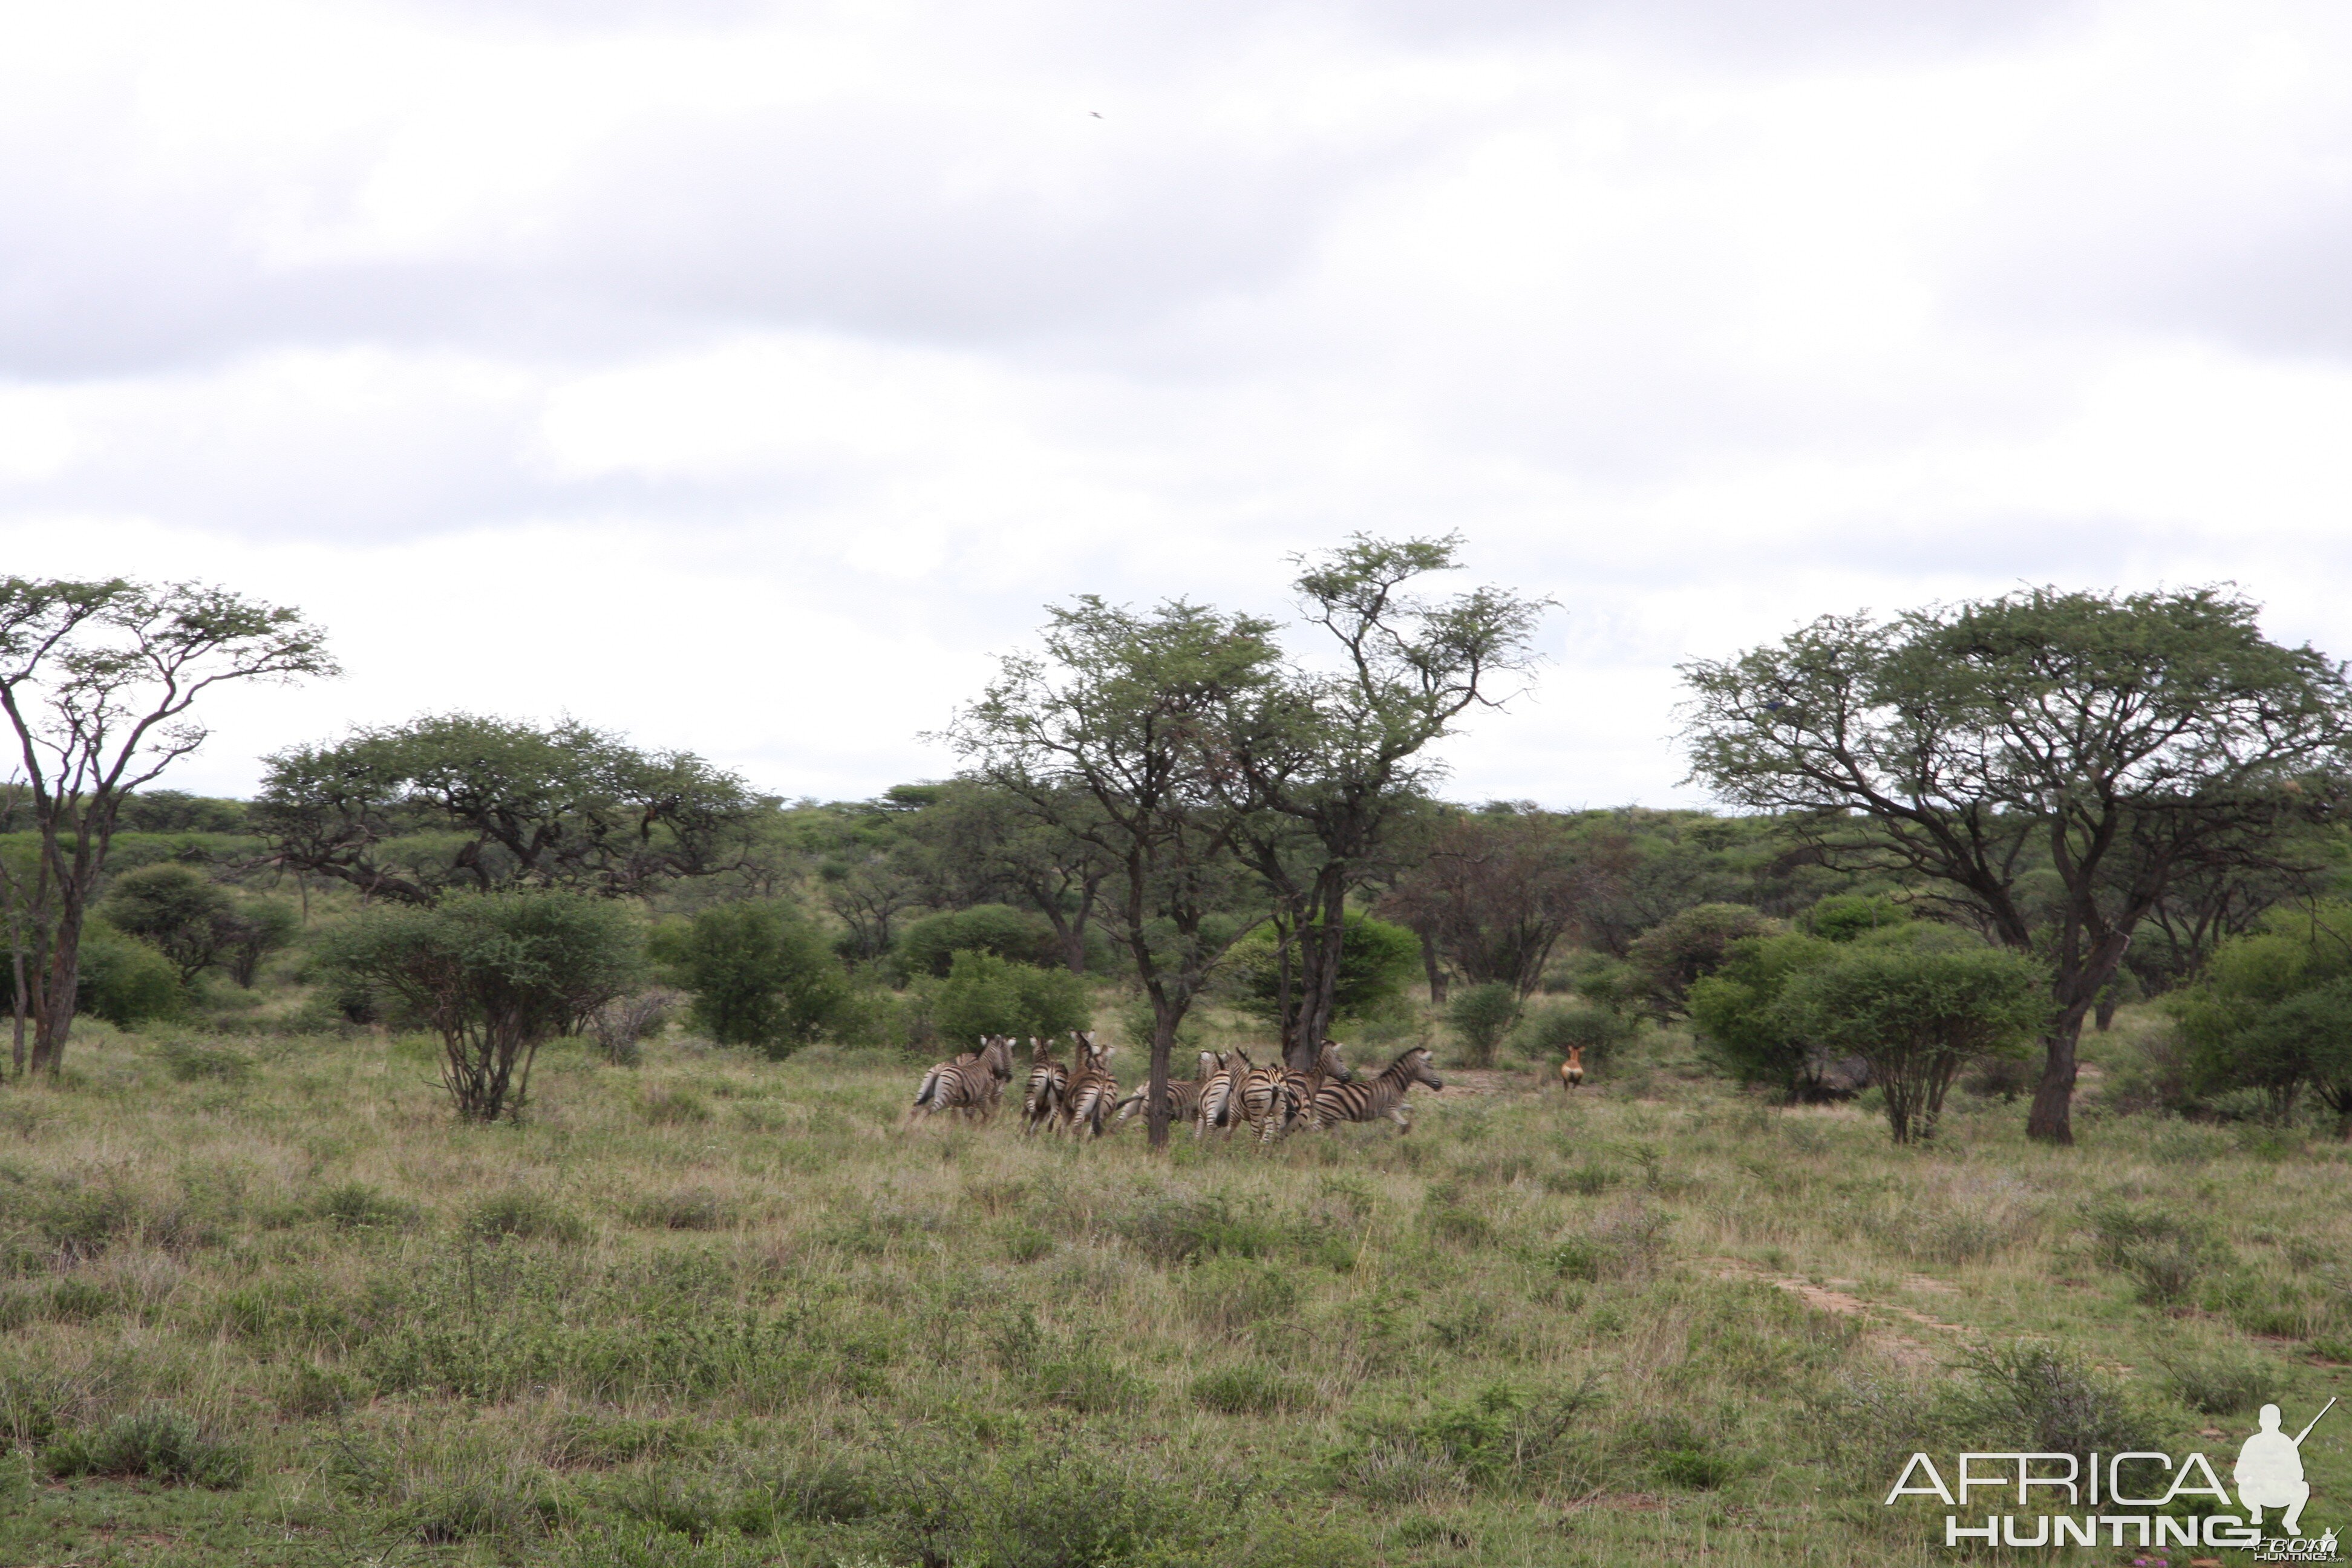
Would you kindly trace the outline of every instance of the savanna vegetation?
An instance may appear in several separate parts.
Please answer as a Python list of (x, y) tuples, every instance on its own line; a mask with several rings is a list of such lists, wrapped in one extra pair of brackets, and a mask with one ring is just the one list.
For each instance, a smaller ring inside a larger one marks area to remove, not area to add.
[[(323, 638), (295, 614), (215, 590), (8, 581), (0, 590), (0, 697), (24, 759), (0, 795), (14, 1047), (0, 1100), (0, 1562), (1108, 1564), (1927, 1561), (1927, 1517), (1878, 1505), (1910, 1449), (2195, 1447), (2266, 1399), (2316, 1409), (2352, 1362), (2352, 1224), (2338, 1197), (2352, 1152), (2352, 916), (2337, 810), (2352, 700), (2332, 662), (2271, 644), (2229, 595), (2024, 595), (1887, 621), (1825, 620), (1778, 646), (1689, 668), (1691, 763), (1733, 813), (1451, 804), (1431, 748), (1530, 677), (1538, 603), (1496, 588), (1435, 595), (1453, 542), (1360, 540), (1300, 565), (1298, 628), (1179, 602), (1142, 611), (1077, 600), (940, 732), (962, 771), (852, 804), (773, 798), (703, 760), (590, 728), (450, 713), (288, 746), (249, 802), (172, 792), (207, 683), (328, 674)], [(1417, 1123), (1197, 1141), (1163, 1090), (1205, 1048), (1304, 1066), (1334, 1039), (1360, 1073), (1428, 1046), (1448, 1087), (1412, 1093)], [(1101, 1140), (1019, 1134), (1015, 1117), (904, 1124), (922, 1068), (991, 1037), (1097, 1035), (1146, 1114)], [(2340, 1500), (2352, 1470), (2313, 1448), (2318, 1495)], [(1570, 1095), (1550, 1070), (1573, 1047), (1589, 1077)]]

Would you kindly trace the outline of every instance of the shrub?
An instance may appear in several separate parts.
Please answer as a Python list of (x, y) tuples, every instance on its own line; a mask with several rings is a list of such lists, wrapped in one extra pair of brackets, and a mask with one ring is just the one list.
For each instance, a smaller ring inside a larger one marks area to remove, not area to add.
[(2210, 1344), (2170, 1344), (2155, 1356), (2164, 1373), (2167, 1389), (2190, 1408), (2207, 1415), (2230, 1415), (2251, 1411), (2277, 1394), (2282, 1380), (2277, 1365), (2240, 1347), (2220, 1342)]
[(699, 912), (683, 933), (666, 932), (656, 947), (679, 984), (694, 994), (693, 1022), (720, 1044), (755, 1046), (775, 1059), (819, 1038), (841, 1018), (853, 998), (848, 975), (817, 928), (789, 906), (769, 901), (744, 901), (716, 906)]
[(181, 1082), (213, 1081), (234, 1084), (244, 1083), (252, 1077), (253, 1064), (249, 1058), (226, 1047), (205, 1046), (191, 1041), (172, 1038), (156, 1047), (156, 1054), (174, 1079)]
[(1022, 1380), (1026, 1397), (1034, 1404), (1065, 1407), (1082, 1415), (1097, 1415), (1137, 1410), (1149, 1402), (1150, 1387), (1099, 1349), (1082, 1345), (1038, 1362)]
[(1836, 957), (1840, 949), (1822, 938), (1794, 932), (1744, 938), (1729, 943), (1716, 971), (1695, 980), (1687, 990), (1687, 1006), (1702, 1052), (1713, 1064), (1741, 1083), (1772, 1087), (1792, 1099), (1819, 1098), (1813, 1091), (1826, 1059), (1812, 1047), (1781, 1003), (1789, 984), (1798, 976)]
[(1592, 1005), (1552, 1005), (1538, 1006), (1528, 1011), (1517, 1031), (1523, 1051), (1539, 1060), (1566, 1059), (1570, 1047), (1581, 1048), (1587, 1068), (1597, 1067), (1616, 1050), (1631, 1043), (1638, 1028), (1633, 1019), (1625, 1015)]
[(1913, 919), (1909, 910), (1888, 896), (1870, 894), (1832, 894), (1818, 900), (1803, 917), (1801, 924), (1812, 934), (1830, 942), (1850, 942), (1872, 931), (1903, 924)]
[[(1383, 1014), (1402, 998), (1422, 969), (1420, 939), (1409, 929), (1356, 912), (1345, 916), (1333, 1005), (1335, 1020), (1360, 1021)], [(1273, 931), (1263, 929), (1235, 944), (1223, 965), (1242, 1010), (1275, 1024), (1281, 1006), (1283, 968), (1280, 945)], [(1297, 1004), (1298, 956), (1293, 952), (1289, 970), (1294, 1008)]]
[(314, 1200), (313, 1212), (339, 1229), (383, 1228), (404, 1228), (416, 1223), (418, 1216), (414, 1206), (381, 1193), (363, 1184), (352, 1182), (329, 1189)]
[(2048, 1021), (2048, 976), (2024, 955), (1982, 946), (1961, 948), (1855, 942), (1789, 981), (1780, 1006), (1792, 1032), (1810, 1037), (1832, 1055), (1858, 1055), (1870, 1064), (1873, 1087), (1882, 1092), (1890, 1131), (1896, 1143), (1931, 1137), (1951, 1083), (1963, 1068), (1983, 1057), (2020, 1054)]
[(2053, 1344), (2023, 1341), (2011, 1344), (1979, 1347), (1969, 1352), (1962, 1363), (1969, 1381), (1958, 1395), (1963, 1428), (1983, 1432), (1976, 1440), (1989, 1449), (1997, 1439), (2030, 1451), (2074, 1454), (2159, 1448), (2158, 1433), (2129, 1404), (2118, 1385)]
[(1152, 1261), (1164, 1267), (1220, 1254), (1253, 1258), (1267, 1257), (1279, 1248), (1285, 1238), (1282, 1228), (1257, 1213), (1236, 1213), (1223, 1197), (1180, 1197), (1149, 1200), (1120, 1216), (1115, 1225), (1122, 1236)]
[(955, 955), (977, 950), (1013, 963), (1045, 968), (1063, 964), (1061, 944), (1044, 916), (1001, 904), (982, 904), (963, 910), (933, 914), (908, 924), (898, 943), (898, 962), (908, 974), (944, 978), (950, 973)]
[(1306, 1408), (1317, 1402), (1311, 1386), (1269, 1364), (1253, 1363), (1202, 1374), (1192, 1383), (1189, 1393), (1195, 1405), (1225, 1415), (1271, 1415)]
[(2103, 1265), (2137, 1278), (2142, 1300), (2153, 1306), (2171, 1306), (2186, 1300), (2201, 1279), (2235, 1261), (2227, 1244), (2211, 1222), (2159, 1209), (2109, 1202), (2094, 1207), (2087, 1215), (2095, 1240), (2095, 1256)]
[(1682, 1013), (1692, 984), (1721, 965), (1732, 943), (1782, 929), (1749, 906), (1728, 903), (1701, 903), (1676, 913), (1632, 942), (1626, 958), (1640, 978), (1653, 1005), (1671, 1016)]
[(643, 1199), (629, 1209), (629, 1216), (634, 1224), (649, 1228), (698, 1231), (721, 1229), (729, 1221), (728, 1207), (717, 1194), (696, 1187)]
[(1090, 1026), (1090, 997), (1085, 980), (1064, 968), (1046, 968), (1013, 962), (975, 948), (952, 954), (949, 975), (931, 994), (931, 1020), (938, 1036), (960, 1045), (973, 1046), (990, 1035), (1051, 1037)]
[(138, 1412), (119, 1416), (101, 1428), (69, 1432), (50, 1445), (44, 1458), (51, 1473), (61, 1478), (88, 1475), (133, 1477), (223, 1489), (241, 1485), (247, 1467), (243, 1454), (234, 1445), (207, 1434), (191, 1418), (167, 1406), (152, 1405)]
[(615, 1066), (635, 1067), (642, 1060), (642, 1041), (661, 1033), (667, 1026), (680, 999), (676, 993), (656, 989), (608, 1002), (589, 1016), (588, 1029), (606, 1060)]
[(1462, 988), (1454, 994), (1448, 1006), (1447, 1020), (1461, 1039), (1467, 1060), (1475, 1067), (1490, 1067), (1498, 1043), (1517, 1019), (1520, 1001), (1514, 987), (1498, 981)]
[[(147, 1020), (180, 1016), (184, 1006), (184, 994), (173, 964), (152, 945), (120, 931), (102, 921), (92, 917), (84, 927), (79, 951), (77, 1008), (121, 1028), (131, 1028)], [(6, 966), (0, 966), (0, 984), (13, 996), (13, 975)]]
[(320, 949), (327, 968), (390, 995), (411, 1016), (441, 1036), (443, 1080), (461, 1117), (486, 1121), (520, 1115), (527, 1100), (530, 1068), (540, 1044), (630, 988), (639, 979), (640, 944), (627, 911), (608, 901), (556, 890), (450, 894), (435, 906), (371, 909), (329, 933)]
[(1237, 1333), (1263, 1322), (1288, 1317), (1300, 1302), (1302, 1292), (1296, 1276), (1277, 1266), (1239, 1258), (1218, 1258), (1194, 1268), (1182, 1284), (1182, 1301), (1188, 1316), (1202, 1328), (1220, 1333)]
[(212, 965), (231, 939), (236, 905), (228, 892), (189, 866), (168, 861), (131, 870), (116, 878), (99, 908), (114, 929), (149, 943), (171, 963), (184, 984)]

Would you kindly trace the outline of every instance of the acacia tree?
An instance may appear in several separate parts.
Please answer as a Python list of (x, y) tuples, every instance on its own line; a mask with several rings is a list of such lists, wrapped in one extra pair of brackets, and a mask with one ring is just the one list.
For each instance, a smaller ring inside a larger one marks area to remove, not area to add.
[(1126, 954), (1154, 1016), (1145, 1113), (1151, 1144), (1163, 1147), (1168, 1138), (1168, 1068), (1177, 1029), (1222, 956), (1257, 922), (1233, 912), (1240, 888), (1232, 852), (1241, 816), (1217, 789), (1213, 770), (1231, 748), (1220, 726), (1251, 695), (1274, 680), (1278, 655), (1267, 622), (1176, 601), (1143, 616), (1089, 595), (1052, 613), (1041, 655), (1009, 655), (980, 702), (959, 713), (941, 737), (967, 760), (974, 778), (1017, 799), (1038, 825), (1087, 844), (1109, 868), (1100, 906), (1104, 926)]
[(747, 850), (759, 802), (736, 777), (688, 752), (641, 752), (616, 735), (569, 720), (545, 730), (518, 721), (452, 713), (355, 732), (337, 743), (297, 746), (273, 755), (248, 819), (268, 845), (265, 864), (348, 882), (366, 898), (426, 904), (449, 889), (555, 886), (614, 895), (644, 895), (663, 881), (726, 870)]
[(1381, 902), (1382, 912), (1417, 931), (1426, 947), (1448, 963), (1470, 984), (1508, 984), (1522, 1001), (1534, 992), (1556, 943), (1582, 920), (1589, 906), (1620, 884), (1626, 857), (1617, 838), (1580, 843), (1566, 834), (1560, 822), (1528, 807), (1500, 805), (1458, 817), (1439, 831), (1417, 863), (1398, 875)]
[(1050, 923), (1064, 963), (1073, 974), (1086, 972), (1086, 938), (1112, 865), (1095, 844), (1055, 825), (1083, 814), (1083, 802), (1074, 798), (1043, 818), (1018, 797), (971, 780), (960, 780), (932, 788), (925, 804), (905, 819), (905, 832), (922, 847), (930, 902), (944, 909), (993, 901), (1016, 902), (1036, 910)]
[(1234, 691), (1226, 725), (1231, 749), (1214, 775), (1225, 798), (1244, 815), (1238, 851), (1275, 897), (1286, 954), (1297, 953), (1297, 989), (1281, 1019), (1286, 1053), (1294, 1066), (1307, 1066), (1324, 1043), (1331, 1025), (1349, 899), (1383, 871), (1392, 835), (1442, 770), (1426, 753), (1472, 707), (1500, 705), (1496, 683), (1531, 666), (1533, 626), (1551, 603), (1486, 586), (1439, 600), (1411, 591), (1417, 579), (1457, 568), (1458, 536), (1386, 542), (1358, 533), (1345, 545), (1310, 562), (1296, 583), (1306, 621), (1327, 631), (1339, 647), (1335, 669), (1292, 662), (1279, 678)]
[(2054, 974), (2042, 1071), (2028, 1124), (2032, 1137), (2068, 1143), (2081, 1023), (2115, 974), (2136, 929), (2183, 879), (2269, 874), (2294, 850), (2294, 830), (2327, 802), (2352, 730), (2352, 696), (2343, 667), (2308, 647), (2283, 647), (2261, 636), (2255, 605), (2218, 587), (2124, 595), (2040, 589), (1873, 622), (1867, 616), (1824, 617), (1773, 646), (1681, 668), (1695, 695), (1686, 710), (1692, 775), (1739, 806), (1787, 814), (1829, 863), (1926, 879), (1944, 905), (2008, 947), (2044, 959)]
[(278, 680), (336, 673), (320, 632), (290, 608), (268, 605), (217, 587), (194, 584), (152, 585), (123, 579), (77, 581), (0, 578), (0, 702), (16, 740), (16, 767), (38, 847), (30, 876), (5, 879), (18, 991), (32, 1026), (31, 1068), (58, 1072), (75, 1014), (81, 939), (90, 900), (101, 878), (124, 796), (154, 780), (207, 736), (192, 710), (215, 687), (239, 680)]
[(641, 941), (625, 908), (600, 900), (552, 889), (504, 889), (493, 892), (456, 891), (435, 905), (395, 904), (376, 907), (335, 928), (320, 942), (320, 957), (330, 970), (373, 990), (443, 1037), (442, 1079), (461, 1118), (487, 1122), (520, 1116), (527, 1104), (529, 1081), (538, 1046), (635, 986), (642, 977)]

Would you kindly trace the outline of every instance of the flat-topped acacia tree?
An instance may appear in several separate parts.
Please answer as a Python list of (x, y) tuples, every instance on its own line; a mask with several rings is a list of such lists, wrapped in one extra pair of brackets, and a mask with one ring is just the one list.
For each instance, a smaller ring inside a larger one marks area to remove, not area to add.
[(28, 877), (19, 878), (0, 868), (0, 893), (9, 907), (17, 1034), (15, 1068), (24, 1070), (24, 1027), (30, 1021), (32, 1068), (58, 1072), (75, 1014), (81, 940), (89, 900), (102, 875), (123, 797), (151, 783), (207, 736), (192, 710), (215, 687), (236, 681), (279, 680), (336, 673), (320, 632), (293, 609), (264, 604), (218, 587), (194, 584), (152, 585), (123, 579), (79, 581), (0, 578), (0, 706), (14, 731), (17, 780), (28, 802), (38, 847)]
[(1212, 773), (1231, 749), (1220, 727), (1243, 693), (1275, 679), (1279, 655), (1269, 623), (1175, 601), (1143, 615), (1089, 596), (1053, 611), (1041, 654), (1008, 656), (981, 700), (959, 713), (942, 737), (966, 759), (973, 777), (1017, 800), (1034, 823), (1108, 868), (1098, 913), (1106, 931), (1124, 950), (1154, 1016), (1145, 1114), (1150, 1142), (1163, 1147), (1168, 1138), (1168, 1071), (1176, 1030), (1227, 949), (1256, 922), (1239, 910), (1247, 889), (1232, 850), (1241, 815), (1220, 795)]
[(2294, 831), (2333, 803), (2352, 737), (2352, 692), (2343, 666), (2309, 647), (2284, 647), (2260, 633), (2256, 605), (2219, 586), (2122, 595), (2041, 588), (1878, 620), (1825, 616), (1772, 646), (1681, 667), (1692, 692), (1685, 733), (1695, 778), (1740, 807), (1785, 814), (1830, 863), (1919, 880), (1951, 911), (2008, 947), (2042, 957), (2053, 970), (2053, 1005), (2028, 1131), (2037, 1139), (2069, 1143), (2079, 1031), (2140, 924), (2183, 879), (2271, 875), (2306, 847)]

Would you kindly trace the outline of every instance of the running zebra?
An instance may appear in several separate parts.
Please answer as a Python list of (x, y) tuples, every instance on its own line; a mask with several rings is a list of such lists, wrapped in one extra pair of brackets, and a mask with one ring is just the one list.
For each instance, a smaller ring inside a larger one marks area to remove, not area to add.
[(910, 1121), (918, 1111), (929, 1115), (943, 1110), (954, 1110), (967, 1121), (976, 1116), (984, 1121), (993, 1113), (1000, 1100), (1003, 1083), (1011, 1078), (1012, 1069), (1009, 1037), (986, 1037), (980, 1050), (935, 1065), (926, 1075), (906, 1118)]
[[(1222, 1066), (1222, 1058), (1213, 1052), (1203, 1050), (1199, 1053), (1196, 1079), (1190, 1080), (1171, 1079), (1167, 1086), (1170, 1102), (1169, 1120), (1171, 1124), (1196, 1119), (1202, 1099), (1213, 1077)], [(1115, 1122), (1123, 1122), (1142, 1112), (1150, 1087), (1148, 1083), (1118, 1103), (1113, 1119)]]
[(1256, 1133), (1262, 1149), (1289, 1131), (1292, 1124), (1308, 1114), (1317, 1087), (1327, 1078), (1347, 1082), (1353, 1079), (1333, 1043), (1328, 1042), (1322, 1047), (1311, 1069), (1297, 1069), (1279, 1065), (1250, 1068), (1241, 1082), (1240, 1100), (1244, 1117)]
[(1108, 1065), (1115, 1048), (1097, 1046), (1090, 1033), (1079, 1033), (1075, 1036), (1078, 1046), (1078, 1061), (1069, 1079), (1062, 1111), (1065, 1125), (1075, 1136), (1082, 1123), (1097, 1138), (1104, 1134), (1107, 1120), (1118, 1096), (1118, 1083)]
[(1325, 1082), (1317, 1089), (1310, 1122), (1318, 1127), (1339, 1123), (1370, 1121), (1384, 1116), (1395, 1121), (1404, 1134), (1412, 1131), (1406, 1093), (1418, 1083), (1441, 1091), (1444, 1085), (1433, 1070), (1433, 1054), (1425, 1046), (1407, 1049), (1378, 1075), (1367, 1080), (1352, 1082)]
[(1052, 1057), (1053, 1043), (1050, 1038), (1032, 1037), (1032, 1062), (1023, 1110), (1024, 1134), (1032, 1134), (1058, 1116), (1069, 1080), (1070, 1068)]
[(1239, 1086), (1243, 1077), (1254, 1068), (1244, 1053), (1237, 1049), (1216, 1055), (1217, 1069), (1206, 1076), (1195, 1111), (1194, 1134), (1197, 1142), (1211, 1129), (1223, 1129), (1229, 1140), (1240, 1113)]

